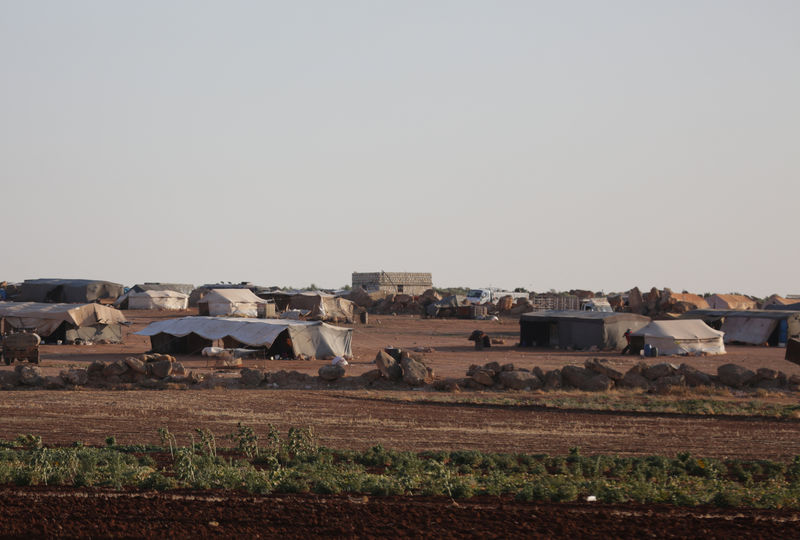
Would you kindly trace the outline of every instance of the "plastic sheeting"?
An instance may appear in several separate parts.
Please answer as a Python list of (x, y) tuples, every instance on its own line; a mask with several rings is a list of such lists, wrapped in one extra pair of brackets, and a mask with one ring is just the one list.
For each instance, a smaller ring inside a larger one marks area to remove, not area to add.
[(718, 331), (711, 328), (701, 320), (677, 320), (675, 321), (654, 321), (634, 332), (630, 335), (644, 337), (644, 343), (658, 348), (659, 355), (718, 354), (725, 354), (725, 349), (723, 340), (724, 332)]
[(162, 333), (176, 337), (183, 337), (191, 334), (195, 334), (207, 340), (214, 341), (229, 337), (243, 344), (255, 347), (270, 346), (283, 331), (288, 330), (295, 356), (302, 354), (312, 356), (351, 356), (352, 329), (339, 327), (316, 321), (300, 321), (277, 319), (248, 319), (213, 317), (184, 317), (182, 318), (155, 322), (135, 334), (151, 337)]
[(187, 308), (188, 304), (188, 295), (174, 291), (167, 290), (161, 291), (149, 291), (137, 292), (131, 291), (119, 299), (115, 303), (115, 305), (122, 304), (127, 300), (127, 308), (134, 310), (138, 309), (145, 310), (182, 310)]
[(76, 328), (98, 325), (113, 325), (127, 322), (124, 315), (116, 309), (98, 304), (57, 304), (26, 302), (0, 302), (0, 316), (4, 317), (9, 325), (15, 328), (36, 328), (35, 332), (41, 336), (48, 336), (58, 328), (64, 322)]
[(779, 323), (779, 319), (767, 318), (733, 317), (726, 317), (722, 325), (721, 329), (725, 334), (725, 342), (729, 343), (733, 342), (758, 345), (768, 342), (770, 336)]

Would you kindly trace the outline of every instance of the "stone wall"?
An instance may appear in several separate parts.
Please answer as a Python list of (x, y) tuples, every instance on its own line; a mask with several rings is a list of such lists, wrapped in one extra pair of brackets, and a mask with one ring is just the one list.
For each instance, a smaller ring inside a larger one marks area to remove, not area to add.
[(412, 295), (420, 295), (432, 287), (432, 273), (384, 272), (372, 272), (368, 273), (354, 272), (352, 275), (352, 288), (361, 287), (369, 292), (380, 291), (385, 292), (390, 294), (401, 293)]

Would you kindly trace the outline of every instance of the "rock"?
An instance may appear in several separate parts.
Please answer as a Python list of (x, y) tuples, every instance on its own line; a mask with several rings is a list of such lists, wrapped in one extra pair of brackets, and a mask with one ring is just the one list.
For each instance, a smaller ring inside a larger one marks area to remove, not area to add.
[(545, 381), (545, 374), (543, 370), (538, 366), (535, 366), (532, 371), (532, 373), (538, 377), (541, 381)]
[(172, 375), (177, 376), (186, 376), (187, 374), (187, 370), (186, 370), (184, 365), (180, 362), (174, 362), (173, 364), (172, 371)]
[(562, 379), (561, 370), (557, 369), (546, 372), (544, 376), (544, 389), (558, 389), (562, 387)]
[(245, 368), (240, 371), (240, 381), (243, 386), (250, 387), (255, 387), (262, 383), (265, 379), (265, 373), (259, 369), (255, 369)]
[(717, 373), (718, 379), (724, 384), (736, 388), (741, 388), (755, 381), (756, 375), (754, 372), (741, 366), (734, 364), (726, 364), (718, 367)]
[(586, 368), (596, 373), (604, 375), (615, 381), (621, 381), (624, 375), (620, 372), (607, 365), (607, 363), (597, 358), (586, 359), (585, 366)]
[(652, 387), (651, 381), (640, 374), (633, 371), (629, 370), (625, 375), (620, 383), (621, 386), (629, 388), (638, 388), (648, 390)]
[(167, 359), (162, 359), (150, 363), (148, 369), (152, 377), (158, 379), (164, 379), (172, 373), (173, 366), (172, 362)]
[(638, 314), (644, 314), (645, 308), (642, 296), (640, 291), (638, 287), (635, 287), (629, 291), (628, 296), (628, 304), (631, 312)]
[(683, 374), (678, 373), (678, 374), (666, 376), (659, 378), (654, 381), (653, 386), (656, 392), (663, 393), (667, 392), (671, 388), (676, 386), (680, 386), (684, 385), (685, 381)]
[(645, 362), (641, 361), (631, 367), (626, 374), (631, 373), (644, 376), (643, 375), (644, 370), (648, 368), (648, 366)]
[(145, 362), (144, 362), (137, 358), (133, 357), (125, 357), (124, 361), (130, 370), (136, 373), (142, 374), (146, 374), (147, 370)]
[(766, 389), (768, 390), (777, 389), (781, 387), (780, 381), (777, 378), (773, 379), (763, 379), (757, 380), (756, 385), (757, 388)]
[(788, 383), (794, 385), (800, 385), (800, 375), (794, 374), (793, 374), (788, 378)]
[(590, 378), (597, 374), (582, 367), (571, 365), (567, 365), (562, 368), (561, 371), (562, 380), (563, 384), (571, 386), (575, 388), (582, 389), (582, 388)]
[(467, 376), (470, 376), (477, 371), (481, 369), (481, 366), (476, 364), (471, 364), (473, 365), (470, 365), (466, 373)]
[(712, 384), (711, 377), (707, 374), (698, 370), (695, 368), (684, 363), (679, 367), (678, 372), (679, 374), (683, 375), (686, 385), (691, 387), (704, 386), (708, 386)]
[(334, 365), (324, 365), (319, 368), (318, 373), (320, 378), (327, 381), (334, 381), (339, 379), (345, 375), (345, 368), (338, 364)]
[(438, 380), (433, 383), (433, 388), (438, 391), (453, 392), (460, 392), (461, 388), (459, 383), (461, 379), (450, 378)]
[(113, 376), (120, 376), (130, 369), (127, 364), (124, 360), (119, 360), (106, 364), (103, 370), (103, 376), (107, 378)]
[(382, 350), (378, 352), (375, 360), (376, 366), (383, 376), (388, 379), (394, 381), (401, 380), (403, 375), (402, 370), (396, 359)]
[(522, 390), (528, 388), (532, 390), (538, 389), (542, 387), (542, 381), (535, 375), (531, 373), (520, 371), (501, 371), (498, 377), (500, 383), (506, 388), (518, 390)]
[(61, 371), (60, 376), (65, 383), (76, 386), (82, 386), (88, 383), (88, 369), (72, 368), (72, 369)]
[(106, 365), (103, 361), (94, 360), (87, 368), (87, 373), (90, 378), (97, 378), (102, 377), (103, 371)]
[(5, 370), (0, 372), (0, 388), (5, 389), (10, 389), (18, 385), (20, 381), (20, 377), (18, 371), (9, 371)]
[(501, 365), (497, 362), (496, 361), (494, 362), (490, 362), (484, 365), (483, 368), (485, 370), (491, 370), (494, 374), (499, 373), (502, 369)]
[(361, 375), (362, 378), (369, 382), (374, 382), (382, 377), (381, 371), (377, 369), (373, 369), (366, 372)]
[(677, 366), (666, 362), (661, 363), (646, 367), (641, 373), (644, 377), (653, 381), (660, 378), (674, 375), (677, 371)]
[(166, 381), (156, 379), (152, 378), (144, 378), (139, 384), (141, 387), (151, 389), (166, 389)]
[(407, 357), (402, 359), (401, 364), (404, 382), (412, 386), (420, 386), (424, 385), (429, 375), (426, 366), (421, 362), (409, 357)]
[(767, 368), (761, 368), (757, 369), (756, 373), (757, 379), (762, 380), (774, 380), (778, 379), (779, 373), (778, 371)]
[(614, 381), (605, 375), (602, 374), (598, 374), (585, 381), (583, 387), (579, 387), (580, 390), (587, 391), (609, 391), (614, 385)]
[(18, 365), (14, 368), (19, 377), (20, 384), (28, 386), (38, 386), (42, 384), (44, 380), (42, 370), (36, 366), (26, 365)]
[(63, 389), (66, 385), (63, 379), (59, 376), (44, 376), (44, 387), (47, 389)]
[(499, 371), (502, 372), (511, 372), (515, 371), (515, 367), (513, 363), (509, 363), (502, 365)]
[(489, 371), (483, 369), (479, 369), (470, 376), (471, 379), (482, 386), (493, 386), (495, 382), (493, 378), (493, 373)]

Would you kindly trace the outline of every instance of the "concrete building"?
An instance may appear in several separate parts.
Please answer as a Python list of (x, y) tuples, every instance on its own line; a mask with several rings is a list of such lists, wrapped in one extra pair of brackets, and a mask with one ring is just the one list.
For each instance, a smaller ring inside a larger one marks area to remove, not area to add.
[(381, 271), (379, 272), (353, 272), (352, 277), (352, 288), (360, 287), (369, 292), (381, 291), (391, 294), (403, 293), (413, 295), (418, 295), (431, 288), (432, 288), (432, 273), (385, 272)]

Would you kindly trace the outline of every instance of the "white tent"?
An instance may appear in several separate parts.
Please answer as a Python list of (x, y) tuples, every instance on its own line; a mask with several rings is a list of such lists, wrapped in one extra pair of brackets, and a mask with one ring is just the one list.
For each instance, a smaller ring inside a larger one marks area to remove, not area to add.
[(231, 316), (254, 317), (258, 317), (258, 304), (267, 304), (267, 301), (256, 296), (253, 292), (248, 289), (213, 289), (200, 300), (198, 302), (199, 311), (201, 315), (218, 316)]
[(0, 302), (0, 317), (4, 318), (7, 325), (15, 329), (31, 329), (41, 336), (73, 341), (79, 338), (88, 341), (103, 339), (117, 343), (122, 341), (122, 325), (126, 323), (124, 315), (116, 309), (96, 303), (80, 304), (62, 304), (23, 302)]
[(214, 317), (184, 317), (177, 319), (173, 319), (154, 322), (135, 334), (150, 336), (153, 349), (162, 352), (191, 353), (195, 350), (179, 350), (184, 346), (192, 348), (192, 344), (175, 338), (184, 338), (192, 335), (211, 342), (222, 340), (228, 341), (233, 340), (239, 344), (255, 347), (270, 347), (283, 333), (283, 338), (295, 355), (302, 354), (319, 357), (330, 356), (351, 356), (352, 329), (335, 326), (318, 321), (302, 321), (275, 319), (249, 319)]
[(138, 292), (131, 291), (127, 293), (128, 309), (153, 310), (182, 310), (187, 308), (188, 304), (188, 295), (176, 291), (168, 290), (146, 290), (148, 291)]
[(694, 319), (685, 319), (687, 320), (654, 321), (632, 333), (632, 337), (644, 337), (644, 344), (657, 348), (659, 355), (720, 354), (725, 354), (723, 338), (724, 332), (715, 330), (700, 320)]

